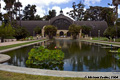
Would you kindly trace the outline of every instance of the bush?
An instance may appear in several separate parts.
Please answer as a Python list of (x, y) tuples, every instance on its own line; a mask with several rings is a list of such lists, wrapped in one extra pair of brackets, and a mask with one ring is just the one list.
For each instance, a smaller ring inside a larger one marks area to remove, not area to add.
[(40, 27), (36, 27), (35, 29), (34, 27), (35, 34), (41, 34), (41, 28)]
[(11, 24), (6, 24), (5, 26), (4, 22), (0, 27), (0, 35), (2, 43), (3, 41), (3, 40), (5, 37), (12, 36), (15, 34), (15, 31)]
[(17, 26), (15, 29), (15, 33), (14, 37), (19, 40), (20, 39), (25, 38), (29, 36), (29, 33), (25, 27)]
[(5, 39), (16, 39), (16, 38), (12, 36), (7, 36), (9, 37), (5, 37)]
[(25, 40), (34, 40), (33, 37), (34, 36), (29, 36), (31, 37), (26, 37)]
[(114, 41), (119, 42), (120, 42), (120, 38), (119, 38)]
[(109, 39), (112, 38), (113, 39), (116, 35), (116, 30), (114, 26), (110, 27), (109, 27), (104, 31), (103, 35)]
[(55, 64), (63, 60), (64, 56), (64, 54), (61, 50), (55, 49), (57, 50), (51, 50), (44, 48), (46, 47), (41, 46), (40, 47), (31, 49), (31, 50), (28, 54), (29, 56), (27, 61), (25, 62), (28, 64), (41, 64), (46, 63), (44, 64), (49, 63), (54, 63)]
[(41, 67), (45, 68), (46, 67), (47, 69), (51, 68), (49, 69), (53, 68), (52, 69), (57, 67), (57, 70), (59, 68), (60, 70), (62, 66), (63, 68), (62, 64), (63, 66), (63, 61), (62, 61), (64, 57), (64, 53), (60, 50), (56, 49), (57, 50), (51, 50), (44, 48), (46, 47), (41, 46), (37, 48), (32, 48), (31, 50), (28, 54), (29, 56), (27, 61), (26, 62), (27, 65), (29, 66), (33, 65), (31, 66), (38, 66), (39, 64), (39, 67), (43, 68)]

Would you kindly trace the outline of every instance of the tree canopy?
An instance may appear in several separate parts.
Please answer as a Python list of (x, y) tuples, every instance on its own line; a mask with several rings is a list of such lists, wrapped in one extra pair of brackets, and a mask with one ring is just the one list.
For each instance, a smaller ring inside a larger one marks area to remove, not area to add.
[(28, 4), (24, 9), (23, 11), (24, 17), (23, 15), (23, 20), (34, 20), (35, 18), (35, 14), (37, 10), (36, 9), (36, 5), (32, 5)]
[(82, 26), (80, 26), (73, 24), (71, 26), (70, 24), (69, 31), (71, 34), (74, 40), (75, 39), (77, 38), (77, 35), (79, 35), (81, 27)]
[(52, 25), (46, 25), (44, 29), (45, 30), (45, 34), (47, 34), (48, 35), (50, 39), (52, 39), (54, 34), (56, 34), (57, 29), (58, 28)]
[(20, 39), (25, 38), (29, 36), (29, 33), (25, 27), (17, 26), (15, 29), (15, 33), (14, 37), (17, 39)]
[(4, 22), (0, 27), (0, 36), (3, 43), (3, 39), (6, 37), (11, 37), (15, 34), (15, 30), (14, 29), (10, 23), (5, 25)]
[(35, 34), (41, 34), (41, 28), (37, 26), (37, 27), (34, 28)]

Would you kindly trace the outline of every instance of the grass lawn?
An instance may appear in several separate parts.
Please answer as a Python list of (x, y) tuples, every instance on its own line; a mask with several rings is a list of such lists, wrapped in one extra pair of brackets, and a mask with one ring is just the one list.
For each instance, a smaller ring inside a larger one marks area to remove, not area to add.
[[(33, 75), (23, 74), (10, 72), (2, 71), (0, 71), (0, 80), (102, 80), (100, 79), (94, 79), (80, 78), (71, 78), (61, 77), (57, 77), (43, 76)], [(104, 80), (110, 80), (108, 79), (101, 79)]]
[(97, 40), (108, 41), (109, 39), (105, 37), (93, 37), (92, 41), (93, 40)]
[(112, 45), (110, 44), (115, 45), (116, 45), (120, 46), (120, 43), (117, 43), (105, 41), (103, 41), (105, 42), (101, 41), (97, 40), (99, 41), (95, 40), (97, 41), (91, 40), (80, 40), (83, 41), (94, 43), (102, 43)]
[(28, 44), (38, 42), (43, 40), (36, 40), (38, 41), (33, 41), (22, 43), (10, 45), (4, 46), (0, 46), (0, 50), (2, 50), (10, 48), (16, 47)]

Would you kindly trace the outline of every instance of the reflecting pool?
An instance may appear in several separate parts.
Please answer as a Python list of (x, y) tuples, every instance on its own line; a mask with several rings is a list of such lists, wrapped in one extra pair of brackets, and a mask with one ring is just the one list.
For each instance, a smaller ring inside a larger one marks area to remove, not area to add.
[[(48, 69), (70, 71), (84, 71), (88, 72), (91, 71), (108, 72), (114, 72), (112, 71), (120, 72), (120, 61), (118, 61), (116, 57), (116, 53), (111, 53), (108, 51), (112, 48), (103, 48), (103, 45), (94, 44), (86, 42), (82, 42), (78, 40), (53, 40), (55, 41), (50, 41), (44, 42), (34, 45), (26, 47), (12, 51), (4, 53), (11, 56), (11, 58), (8, 62), (2, 63), (4, 64), (17, 66), (24, 67), (39, 68), (44, 69)], [(55, 47), (59, 48), (60, 49), (65, 53), (65, 57), (62, 64), (52, 65), (46, 67), (47, 66), (42, 65), (34, 66), (26, 65), (26, 61), (28, 58), (28, 53), (33, 47), (40, 46), (40, 45), (44, 45), (47, 48), (51, 49), (55, 49)], [(113, 50), (117, 50), (119, 48), (113, 48)], [(55, 68), (52, 68), (53, 66)]]

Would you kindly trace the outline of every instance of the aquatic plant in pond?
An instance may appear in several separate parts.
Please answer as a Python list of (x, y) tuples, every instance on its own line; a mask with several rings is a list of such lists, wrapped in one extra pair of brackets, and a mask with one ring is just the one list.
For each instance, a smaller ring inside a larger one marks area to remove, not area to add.
[(30, 52), (28, 54), (29, 56), (27, 61), (26, 62), (27, 65), (30, 66), (37, 68), (41, 68), (54, 69), (63, 70), (62, 65), (63, 67), (63, 63), (64, 53), (62, 51), (57, 49), (53, 50), (46, 49), (45, 47), (41, 46), (37, 48), (32, 48)]

